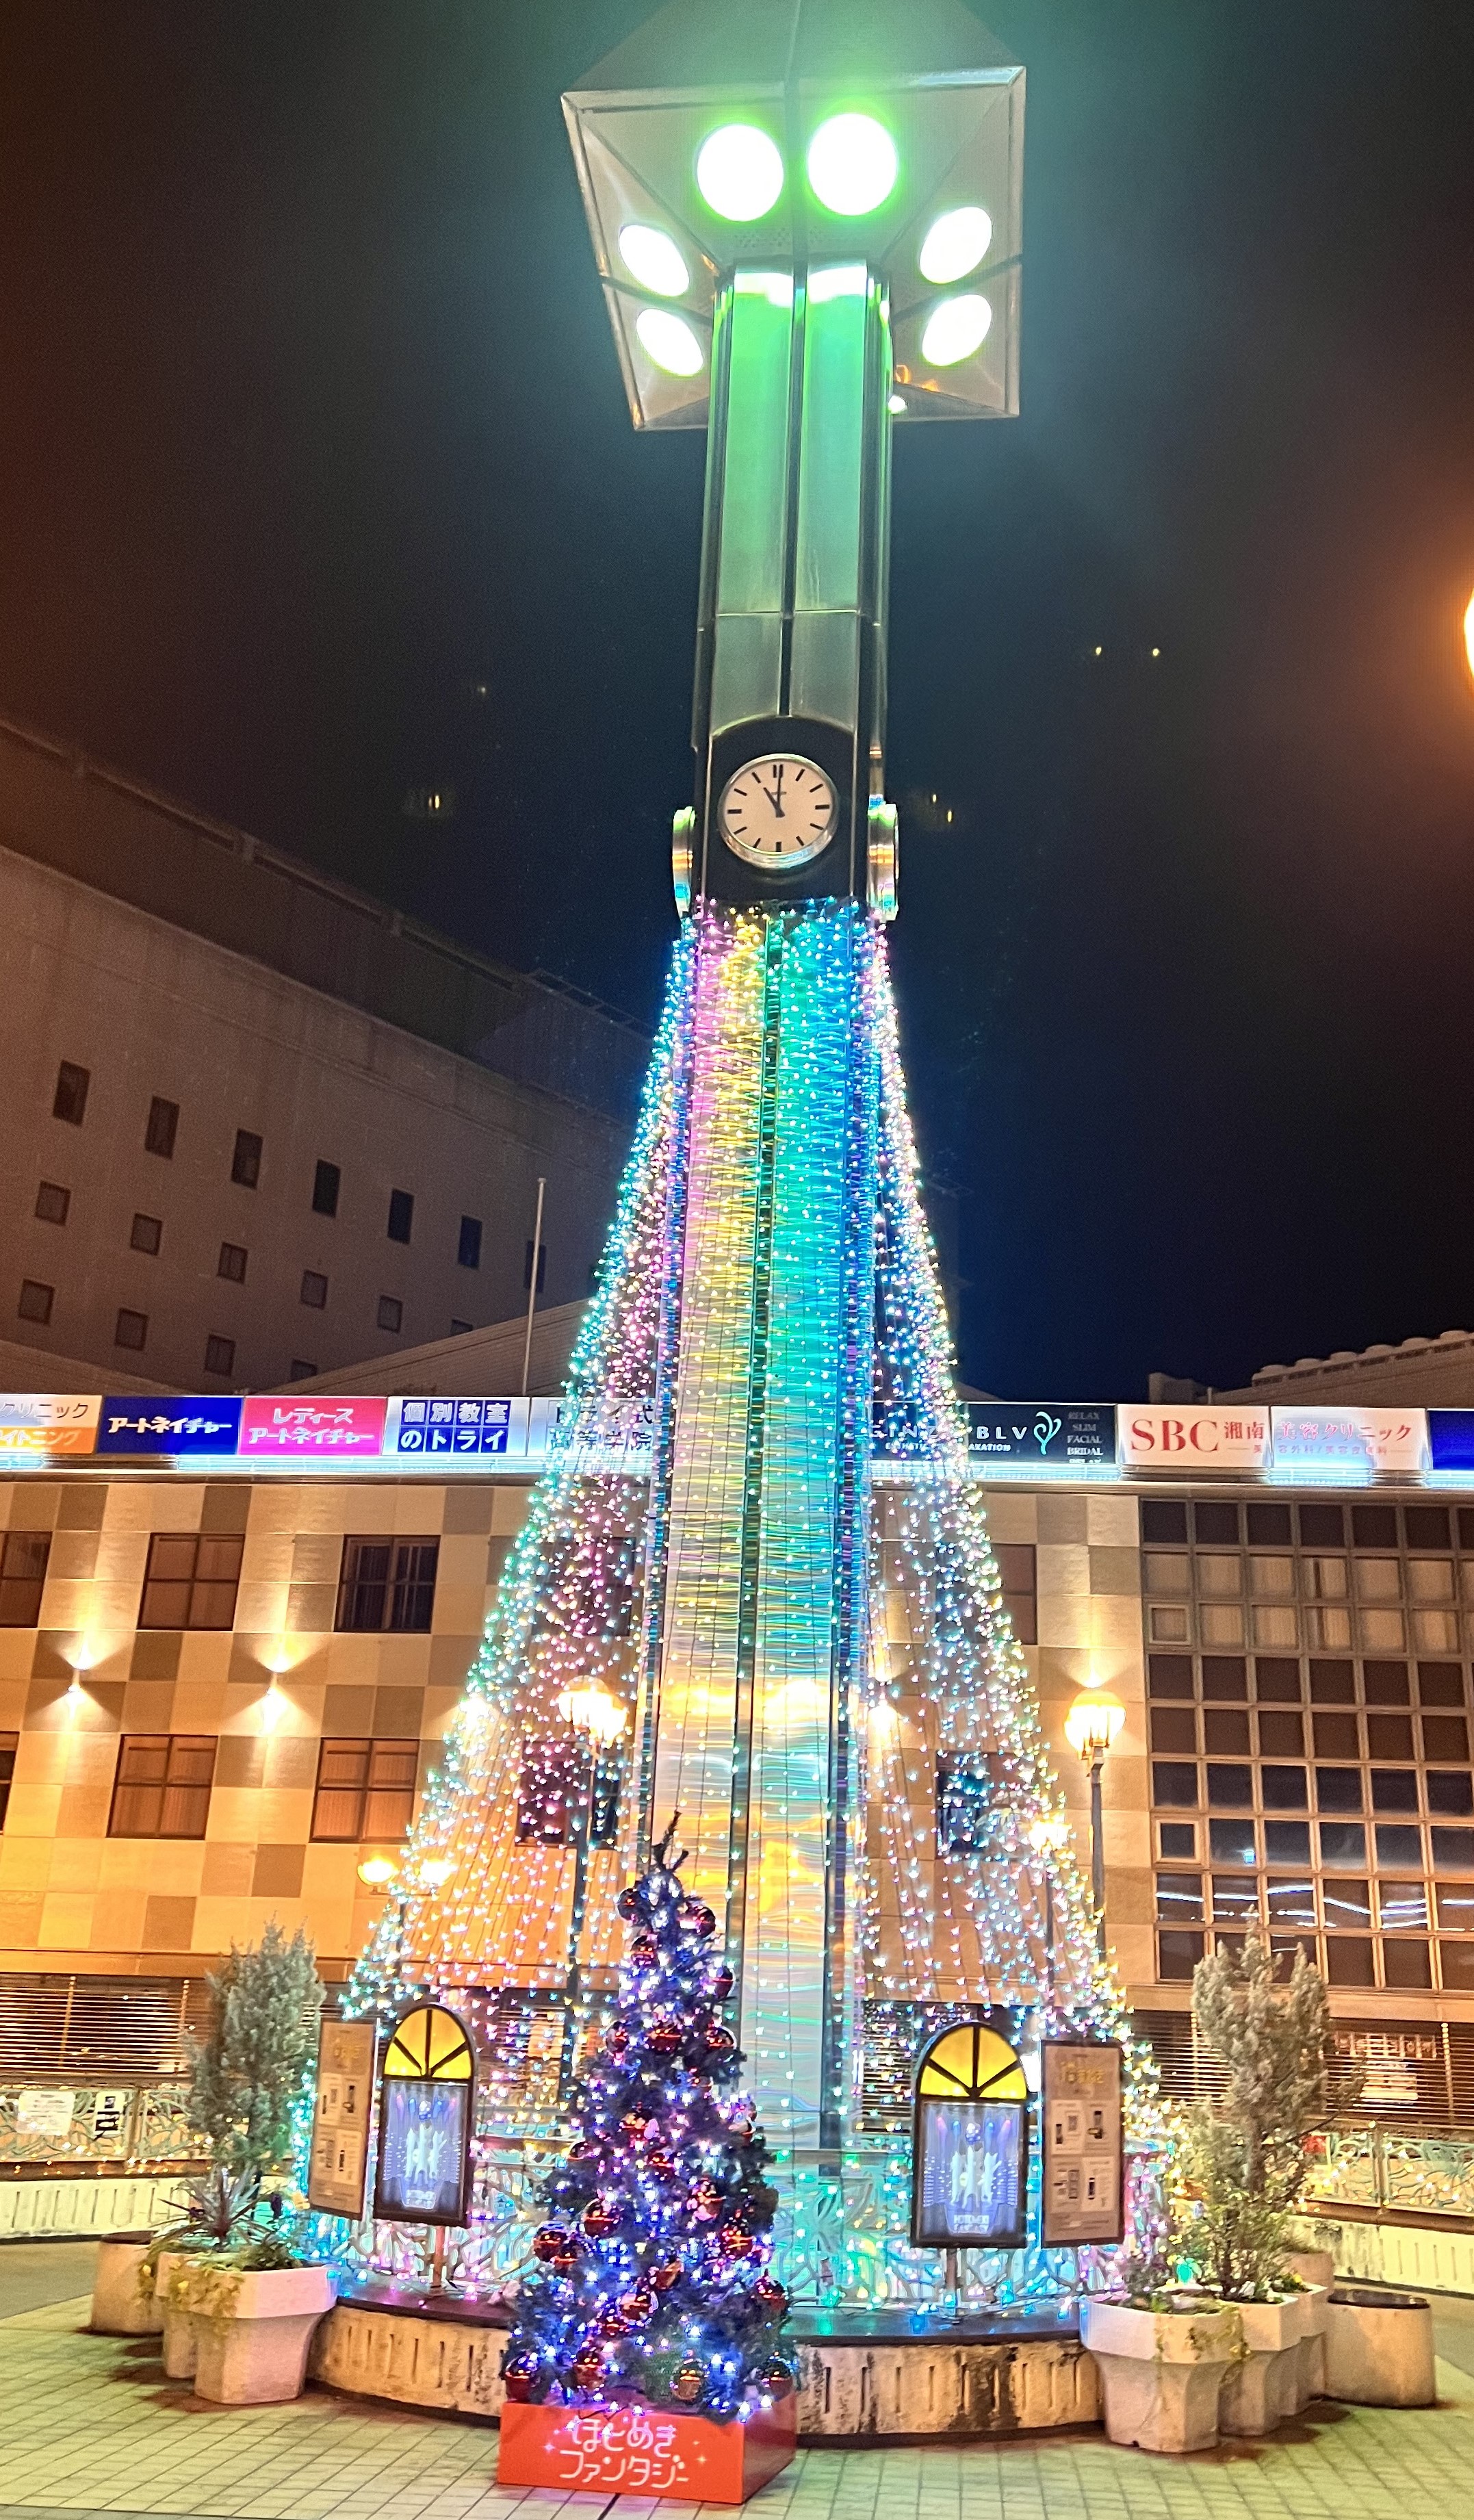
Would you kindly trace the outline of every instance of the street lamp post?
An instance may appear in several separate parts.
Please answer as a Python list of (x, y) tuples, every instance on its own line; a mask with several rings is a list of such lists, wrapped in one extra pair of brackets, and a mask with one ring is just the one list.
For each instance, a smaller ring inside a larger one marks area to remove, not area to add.
[(1039, 1814), (1028, 1823), (1027, 1839), (1040, 1857), (1044, 1879), (1046, 1912), (1044, 1968), (1045, 1992), (1051, 1996), (1053, 1991), (1055, 1935), (1053, 1882), (1053, 1858), (1069, 1834), (1069, 1823), (1061, 1814)]
[(629, 1723), (626, 1710), (599, 1684), (587, 1684), (562, 1690), (557, 1700), (557, 1710), (581, 1745), (581, 1770), (573, 1816), (574, 1877), (565, 1994), (565, 2013), (558, 2084), (560, 2102), (571, 2080), (582, 1987), (580, 1956), (599, 1751), (620, 1738)]
[(1104, 1901), (1105, 1897), (1101, 1781), (1104, 1758), (1125, 1722), (1125, 1707), (1111, 1691), (1098, 1688), (1087, 1688), (1073, 1701), (1065, 1721), (1065, 1736), (1089, 1770), (1091, 1796), (1092, 1880), (1098, 1947), (1104, 1952)]

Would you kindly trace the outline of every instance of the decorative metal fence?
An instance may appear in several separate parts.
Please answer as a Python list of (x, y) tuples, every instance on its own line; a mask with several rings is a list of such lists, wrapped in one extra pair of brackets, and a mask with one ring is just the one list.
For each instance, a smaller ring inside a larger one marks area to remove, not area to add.
[(1355, 2123), (1334, 2127), (1321, 2138), (1306, 2189), (1307, 2198), (1318, 2204), (1412, 2213), (1474, 2223), (1474, 2137), (1464, 2131), (1401, 2128), (1382, 2123)]

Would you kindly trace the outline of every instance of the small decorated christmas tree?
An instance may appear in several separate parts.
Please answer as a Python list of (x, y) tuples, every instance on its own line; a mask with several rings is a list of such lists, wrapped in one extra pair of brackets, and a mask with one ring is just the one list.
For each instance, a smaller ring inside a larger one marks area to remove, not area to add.
[(571, 2103), (576, 2138), (542, 2191), (550, 2216), (532, 2243), (539, 2270), (523, 2280), (504, 2368), (510, 2399), (607, 2405), (631, 2399), (726, 2420), (791, 2388), (792, 2370), (777, 2349), (788, 2300), (769, 2266), (776, 2194), (764, 2177), (767, 2155), (752, 2102), (736, 2089), (741, 2058), (721, 2011), (734, 1981), (714, 1942), (716, 1919), (709, 1906), (684, 1892), (673, 1856), (674, 1820), (647, 1875), (620, 1894), (619, 1912), (636, 1929), (620, 1977), (619, 2008), (595, 2063), (575, 2087)]

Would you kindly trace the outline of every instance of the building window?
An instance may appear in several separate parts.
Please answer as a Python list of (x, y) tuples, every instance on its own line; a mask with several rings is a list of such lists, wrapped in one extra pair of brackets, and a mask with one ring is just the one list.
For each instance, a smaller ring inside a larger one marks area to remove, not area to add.
[(982, 1852), (988, 1847), (993, 1833), (995, 1812), (1000, 1798), (1000, 1783), (986, 1753), (939, 1758), (936, 1773), (937, 1850), (944, 1854), (966, 1854)]
[(162, 1221), (156, 1217), (137, 1212), (133, 1217), (129, 1246), (134, 1250), (156, 1257), (161, 1245)]
[(117, 1312), (114, 1334), (114, 1344), (125, 1350), (142, 1351), (146, 1343), (148, 1328), (148, 1316), (125, 1307)]
[(15, 1732), (0, 1732), (0, 1828), (4, 1827), (19, 1743), (19, 1734)]
[(66, 1187), (43, 1181), (39, 1186), (33, 1214), (38, 1220), (61, 1225), (66, 1225), (69, 1206), (69, 1190)]
[(326, 1217), (336, 1217), (340, 1189), (340, 1168), (335, 1164), (320, 1159), (316, 1163), (312, 1200), (313, 1211)]
[(13, 1530), (5, 1534), (0, 1549), (0, 1627), (30, 1628), (38, 1625), (51, 1541), (50, 1532)]
[(318, 1370), (314, 1362), (297, 1358), (290, 1361), (290, 1377), (292, 1382), (315, 1377)]
[(481, 1262), (482, 1221), (470, 1216), (463, 1216), (460, 1225), (457, 1259), (460, 1266), (471, 1270), (478, 1270)]
[(253, 1189), (258, 1188), (263, 1148), (261, 1135), (244, 1130), (237, 1130), (231, 1171), (231, 1180), (237, 1185)]
[(343, 1843), (397, 1842), (407, 1833), (412, 1820), (419, 1746), (415, 1739), (324, 1738), (321, 1744), (311, 1832), (314, 1841)]
[(414, 1194), (395, 1189), (390, 1192), (386, 1238), (407, 1245), (411, 1241), (414, 1205)]
[(230, 1377), (234, 1371), (236, 1343), (233, 1339), (216, 1334), (209, 1334), (205, 1344), (204, 1371), (215, 1376)]
[(124, 1735), (121, 1740), (108, 1833), (113, 1837), (201, 1839), (205, 1836), (216, 1746), (213, 1736), (180, 1735)]
[(24, 1280), (22, 1285), (18, 1307), (19, 1317), (25, 1321), (42, 1325), (50, 1324), (55, 1294), (54, 1287), (39, 1282)]
[(302, 1305), (315, 1309), (325, 1309), (328, 1297), (328, 1281), (326, 1275), (310, 1270), (303, 1270), (299, 1299)]
[(246, 1274), (247, 1253), (245, 1247), (227, 1241), (221, 1243), (216, 1274), (222, 1279), (237, 1283), (245, 1282)]
[(241, 1534), (152, 1534), (138, 1624), (142, 1630), (229, 1630), (233, 1624), (244, 1544)]
[(82, 1125), (90, 1083), (90, 1070), (71, 1062), (64, 1061), (60, 1064), (52, 1116), (74, 1125)]
[(179, 1104), (156, 1096), (151, 1102), (145, 1140), (146, 1151), (170, 1160), (174, 1152), (179, 1111)]
[(426, 1632), (430, 1629), (438, 1559), (437, 1538), (385, 1539), (366, 1536), (345, 1538), (335, 1625), (338, 1632)]
[(569, 1735), (526, 1739), (521, 1751), (515, 1834), (518, 1842), (561, 1845), (575, 1842), (584, 1797), (589, 1796), (589, 1844), (598, 1848), (617, 1842), (621, 1768), (617, 1750), (598, 1750), (591, 1771), (587, 1746)]
[(401, 1329), (403, 1311), (402, 1300), (388, 1296), (380, 1296), (377, 1319), (380, 1330), (396, 1333)]
[[(539, 1243), (537, 1258), (537, 1292), (542, 1292), (545, 1286), (547, 1260), (547, 1245)], [(530, 1238), (524, 1246), (524, 1263), (523, 1283), (524, 1289), (530, 1291), (532, 1287), (533, 1247)]]

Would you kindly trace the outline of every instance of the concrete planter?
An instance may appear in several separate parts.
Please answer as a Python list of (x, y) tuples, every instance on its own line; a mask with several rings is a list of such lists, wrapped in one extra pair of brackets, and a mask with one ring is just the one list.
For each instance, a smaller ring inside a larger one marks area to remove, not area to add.
[(185, 2302), (181, 2271), (188, 2268), (193, 2253), (166, 2250), (159, 2255), (155, 2268), (155, 2299), (159, 2315), (164, 2374), (171, 2379), (192, 2379), (196, 2371), (197, 2350), (194, 2322)]
[(1312, 2327), (1301, 2343), (1300, 2398), (1298, 2410), (1326, 2393), (1325, 2343), (1328, 2296), (1335, 2280), (1333, 2253), (1327, 2249), (1309, 2249), (1286, 2253), (1285, 2266), (1306, 2287), (1313, 2301)]
[(116, 2335), (143, 2335), (161, 2331), (162, 2311), (153, 2288), (141, 2290), (139, 2278), (153, 2234), (132, 2232), (105, 2238), (100, 2242), (89, 2324), (93, 2333)]
[(335, 2300), (333, 2279), (321, 2266), (249, 2272), (217, 2266), (193, 2272), (188, 2284), (197, 2354), (196, 2395), (222, 2406), (285, 2402), (301, 2395), (313, 2333)]
[(1426, 2300), (1414, 2295), (1385, 2291), (1337, 2289), (1328, 2296), (1325, 2338), (1326, 2393), (1330, 2398), (1357, 2404), (1395, 2407), (1426, 2407), (1435, 2403), (1436, 2392), (1431, 2307)]
[(1081, 2302), (1080, 2333), (1101, 2375), (1106, 2434), (1112, 2442), (1163, 2452), (1185, 2452), (1210, 2448), (1218, 2441), (1220, 2394), (1241, 2333), (1237, 2312), (1224, 2307), (1156, 2313), (1097, 2299)]
[(1243, 2349), (1225, 2378), (1219, 2413), (1221, 2431), (1233, 2437), (1260, 2436), (1271, 2432), (1302, 2408), (1303, 2346), (1315, 2331), (1318, 2295), (1303, 2290), (1272, 2303), (1237, 2302), (1231, 2305), (1240, 2322)]

